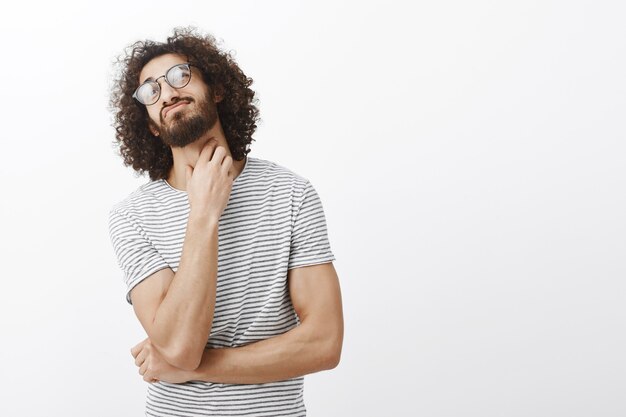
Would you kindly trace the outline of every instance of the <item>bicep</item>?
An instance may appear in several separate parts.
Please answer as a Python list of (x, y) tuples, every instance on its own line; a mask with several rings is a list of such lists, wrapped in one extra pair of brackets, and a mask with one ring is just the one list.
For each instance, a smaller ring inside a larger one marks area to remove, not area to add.
[(152, 332), (152, 326), (157, 311), (161, 303), (166, 295), (174, 276), (174, 271), (170, 268), (164, 268), (150, 275), (144, 279), (131, 290), (130, 295), (135, 313), (141, 324), (148, 335), (151, 336)]
[(333, 332), (343, 335), (343, 316), (341, 295), (338, 276), (331, 261), (327, 263), (289, 269), (288, 274), (288, 281), (290, 296), (295, 310), (302, 322), (310, 321), (318, 323)]

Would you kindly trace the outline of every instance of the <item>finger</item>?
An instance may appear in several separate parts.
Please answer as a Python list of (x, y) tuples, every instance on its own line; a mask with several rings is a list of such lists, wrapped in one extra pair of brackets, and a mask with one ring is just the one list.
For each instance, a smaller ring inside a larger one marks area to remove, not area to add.
[(235, 170), (233, 168), (232, 157), (230, 156), (226, 156), (222, 165), (222, 172), (230, 178), (233, 179), (235, 174)]
[(141, 366), (144, 362), (146, 359), (147, 355), (147, 351), (148, 350), (144, 349), (136, 356), (135, 361), (136, 366)]
[(143, 347), (144, 342), (142, 340), (142, 342), (136, 345), (132, 348), (131, 349), (131, 353), (133, 357), (136, 357), (142, 349)]
[(146, 372), (148, 368), (148, 361), (144, 361), (141, 366), (140, 366), (138, 371), (140, 375), (145, 375)]
[(222, 163), (222, 166), (227, 170), (231, 168), (233, 161), (232, 157), (230, 155), (226, 155)]
[(221, 165), (224, 159), (227, 155), (226, 149), (222, 146), (217, 146), (214, 151), (211, 161), (216, 163)]
[(149, 382), (153, 382), (155, 378), (152, 371), (149, 369), (144, 373), (143, 377), (144, 381)]
[(198, 159), (198, 163), (202, 162), (206, 163), (212, 159), (213, 153), (215, 149), (218, 145), (218, 143), (217, 139), (213, 138), (212, 138), (205, 144), (201, 151)]

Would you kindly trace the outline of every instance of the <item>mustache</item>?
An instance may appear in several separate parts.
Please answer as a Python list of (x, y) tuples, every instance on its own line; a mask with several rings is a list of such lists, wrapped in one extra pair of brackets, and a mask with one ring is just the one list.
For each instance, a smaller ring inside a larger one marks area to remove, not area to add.
[(170, 104), (171, 105), (165, 106), (163, 107), (160, 113), (161, 115), (161, 119), (163, 119), (164, 112), (169, 108), (178, 104), (181, 102), (185, 102), (188, 104), (192, 103), (193, 101), (194, 100), (190, 97), (183, 97), (185, 98), (180, 98)]

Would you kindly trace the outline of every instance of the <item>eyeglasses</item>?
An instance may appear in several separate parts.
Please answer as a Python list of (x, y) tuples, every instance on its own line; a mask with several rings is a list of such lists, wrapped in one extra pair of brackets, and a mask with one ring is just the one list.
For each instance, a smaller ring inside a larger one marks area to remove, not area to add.
[(186, 63), (181, 64), (177, 64), (166, 71), (165, 75), (160, 76), (155, 80), (148, 79), (137, 88), (133, 94), (132, 97), (142, 104), (148, 106), (156, 103), (160, 97), (161, 92), (161, 88), (158, 82), (159, 78), (165, 78), (165, 82), (173, 88), (179, 89), (185, 87), (190, 82), (191, 76), (191, 71), (190, 67), (194, 64)]

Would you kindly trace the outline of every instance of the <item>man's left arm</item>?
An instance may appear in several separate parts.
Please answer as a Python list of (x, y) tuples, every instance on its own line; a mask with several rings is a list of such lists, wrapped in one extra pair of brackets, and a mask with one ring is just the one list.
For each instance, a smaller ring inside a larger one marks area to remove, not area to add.
[(293, 306), (300, 319), (300, 325), (280, 335), (244, 346), (233, 348), (205, 349), (199, 368), (194, 371), (190, 371), (189, 380), (198, 380), (219, 383), (248, 384), (263, 383), (284, 380), (336, 367), (340, 360), (343, 338), (343, 321), (342, 302), (338, 277), (332, 262), (315, 265), (293, 268), (288, 271), (288, 286)]

